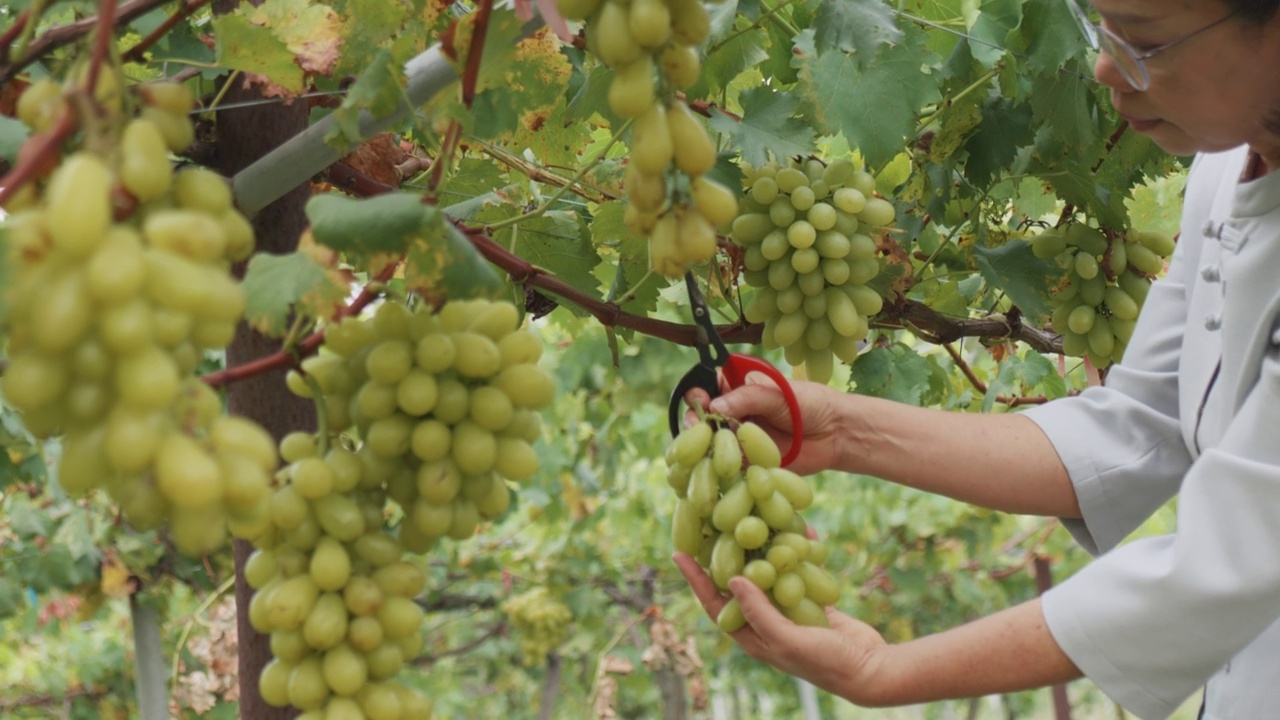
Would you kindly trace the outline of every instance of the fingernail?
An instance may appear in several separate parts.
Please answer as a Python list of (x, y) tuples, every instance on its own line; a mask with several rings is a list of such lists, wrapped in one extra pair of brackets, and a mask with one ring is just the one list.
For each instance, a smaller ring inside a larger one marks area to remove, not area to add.
[(711, 411), (717, 413), (723, 413), (727, 408), (725, 407), (727, 403), (719, 398), (716, 398), (711, 401), (708, 406)]

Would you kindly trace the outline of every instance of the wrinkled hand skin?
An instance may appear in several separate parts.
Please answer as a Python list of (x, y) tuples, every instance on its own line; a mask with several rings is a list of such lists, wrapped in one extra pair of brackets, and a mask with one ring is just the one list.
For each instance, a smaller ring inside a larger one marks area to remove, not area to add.
[[(840, 410), (842, 401), (847, 405), (849, 397), (825, 385), (806, 381), (792, 381), (792, 387), (803, 414), (804, 434), (800, 455), (787, 468), (803, 476), (840, 466), (847, 439), (846, 424)], [(723, 394), (712, 400), (704, 390), (697, 388), (689, 391), (685, 398), (690, 407), (700, 407), (707, 411), (742, 421), (749, 420), (758, 424), (769, 433), (784, 457), (789, 452), (792, 442), (790, 413), (783, 395), (773, 382), (758, 372), (747, 376), (746, 385), (732, 389), (721, 387)], [(697, 421), (690, 410), (685, 423)]]
[[(872, 627), (830, 607), (825, 608), (830, 628), (798, 626), (774, 608), (764, 593), (742, 576), (730, 581), (730, 589), (742, 608), (748, 624), (730, 635), (749, 656), (860, 705), (871, 706), (878, 704), (876, 673), (888, 644)], [(676, 552), (674, 560), (713, 622), (730, 597), (719, 592), (710, 578), (690, 556)]]

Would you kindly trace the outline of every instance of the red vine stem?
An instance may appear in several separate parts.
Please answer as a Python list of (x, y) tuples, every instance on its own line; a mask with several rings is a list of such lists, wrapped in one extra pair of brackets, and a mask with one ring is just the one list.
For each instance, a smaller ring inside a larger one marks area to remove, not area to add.
[[(275, 370), (294, 366), (300, 358), (308, 356), (316, 352), (324, 341), (324, 330), (319, 330), (309, 335), (292, 348), (287, 348), (243, 364), (205, 375), (201, 378), (206, 384), (216, 388)], [(355, 316), (380, 295), (379, 288), (393, 276), (400, 264), (400, 260), (389, 264), (369, 283), (364, 286), (359, 294), (348, 304), (337, 311), (333, 316), (334, 320)]]
[[(490, 238), (483, 229), (472, 228), (460, 223), (454, 223), (469, 239), (483, 257), (510, 275), (513, 281), (544, 290), (563, 298), (586, 311), (606, 326), (631, 329), (643, 334), (688, 346), (694, 345), (696, 340), (696, 327), (637, 315), (623, 311), (618, 305), (598, 299), (580, 290), (513, 254)], [(723, 340), (732, 343), (759, 343), (763, 327), (744, 322), (716, 327)]]
[(93, 98), (102, 66), (110, 49), (110, 45), (114, 35), (114, 24), (117, 8), (117, 0), (100, 0), (100, 7), (97, 26), (97, 34), (91, 52), (89, 69), (85, 85), (86, 93)]
[(481, 64), (483, 49), (487, 36), (488, 26), (494, 0), (480, 0), (477, 7), (466, 65), (460, 81), (461, 85), (462, 102), (467, 109), (471, 108), (473, 103)]
[(0, 179), (0, 205), (6, 202), (27, 183), (37, 178), (56, 159), (62, 144), (76, 129), (74, 114), (70, 107), (65, 107), (52, 128), (29, 139), (19, 155), (18, 163)]
[(151, 33), (140, 42), (122, 55), (122, 62), (140, 62), (144, 60), (143, 55), (179, 23), (188, 17), (193, 12), (203, 6), (209, 4), (212, 0), (186, 0), (176, 11)]

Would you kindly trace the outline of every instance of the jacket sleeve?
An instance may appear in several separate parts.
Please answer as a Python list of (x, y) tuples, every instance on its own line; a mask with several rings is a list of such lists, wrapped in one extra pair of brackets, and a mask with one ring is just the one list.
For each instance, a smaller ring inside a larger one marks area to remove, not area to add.
[(1280, 504), (1280, 442), (1276, 442), (1276, 428), (1280, 427), (1280, 351), (1273, 342), (1258, 381), (1218, 445), (1202, 454), (1187, 473), (1179, 496), (1179, 527), (1176, 535), (1134, 541), (1113, 550), (1046, 594), (1042, 602), (1049, 628), (1065, 652), (1107, 694), (1143, 719), (1165, 718), (1219, 668), (1280, 617), (1280, 524), (1274, 515)]
[(1187, 311), (1189, 274), (1195, 270), (1201, 236), (1183, 234), (1164, 279), (1153, 283), (1122, 363), (1110, 369), (1105, 387), (1091, 388), (1075, 397), (1058, 400), (1023, 412), (1045, 432), (1064, 464), (1073, 483), (1084, 519), (1063, 521), (1079, 543), (1094, 556), (1113, 548), (1176, 492), (1192, 460), (1182, 439), (1179, 417), (1178, 370)]

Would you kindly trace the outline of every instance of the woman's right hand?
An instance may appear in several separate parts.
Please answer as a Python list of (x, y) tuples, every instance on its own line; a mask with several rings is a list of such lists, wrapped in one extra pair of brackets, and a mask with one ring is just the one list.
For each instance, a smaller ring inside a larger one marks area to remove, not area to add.
[[(822, 384), (798, 380), (790, 382), (802, 413), (804, 432), (801, 451), (789, 469), (803, 475), (841, 466), (845, 451), (850, 441), (846, 423), (851, 397)], [(792, 445), (792, 422), (789, 409), (782, 393), (774, 382), (759, 373), (751, 373), (743, 386), (730, 390), (711, 400), (703, 390), (695, 389), (685, 398), (691, 406), (696, 405), (720, 415), (742, 421), (750, 420), (765, 429), (778, 445), (784, 457)]]

